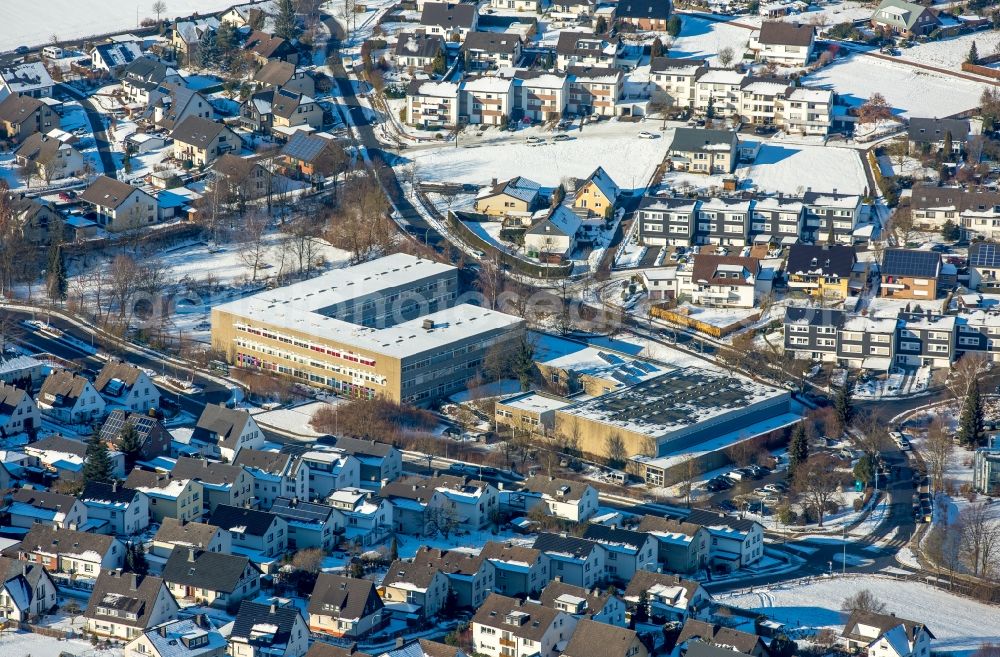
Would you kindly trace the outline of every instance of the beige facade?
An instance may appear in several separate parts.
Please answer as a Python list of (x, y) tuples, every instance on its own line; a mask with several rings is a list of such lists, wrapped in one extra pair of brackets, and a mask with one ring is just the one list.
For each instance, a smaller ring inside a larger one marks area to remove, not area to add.
[(241, 145), (241, 141), (238, 135), (228, 128), (222, 128), (210, 141), (194, 140), (188, 142), (181, 138), (175, 136), (173, 157), (181, 162), (190, 160), (194, 166), (206, 166), (223, 154), (234, 151), (239, 152)]
[(407, 108), (406, 123), (427, 129), (452, 127), (457, 125), (459, 117), (459, 85), (453, 83), (439, 82), (414, 81), (408, 90), (407, 97)]

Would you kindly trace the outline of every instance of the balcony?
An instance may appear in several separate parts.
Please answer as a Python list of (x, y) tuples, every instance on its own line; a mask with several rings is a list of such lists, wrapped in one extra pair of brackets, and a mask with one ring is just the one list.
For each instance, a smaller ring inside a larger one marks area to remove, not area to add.
[(499, 643), (501, 647), (516, 648), (516, 640), (500, 638)]

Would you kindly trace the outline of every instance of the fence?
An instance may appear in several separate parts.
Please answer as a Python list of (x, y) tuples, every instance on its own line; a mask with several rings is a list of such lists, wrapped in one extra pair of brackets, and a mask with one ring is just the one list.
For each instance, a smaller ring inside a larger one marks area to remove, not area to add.
[(557, 265), (543, 265), (530, 262), (501, 249), (496, 245), (482, 238), (469, 228), (461, 221), (456, 213), (449, 211), (447, 218), (447, 223), (457, 236), (472, 247), (491, 255), (496, 255), (502, 264), (506, 265), (518, 273), (534, 278), (543, 279), (558, 279), (570, 276), (573, 269), (573, 263), (568, 263)]
[(995, 79), (1000, 80), (1000, 70), (991, 68), (977, 64), (965, 62), (961, 66), (962, 71)]
[(655, 317), (705, 334), (715, 338), (723, 337), (757, 321), (761, 315), (759, 311), (745, 318), (727, 325), (718, 326), (701, 321), (679, 312), (672, 310), (665, 304), (650, 307), (650, 313)]

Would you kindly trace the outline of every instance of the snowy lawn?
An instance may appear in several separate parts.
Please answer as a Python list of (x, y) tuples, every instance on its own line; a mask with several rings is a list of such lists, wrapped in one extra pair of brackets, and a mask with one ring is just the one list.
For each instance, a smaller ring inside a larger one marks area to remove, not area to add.
[(868, 589), (892, 612), (903, 618), (925, 622), (937, 637), (932, 643), (932, 649), (958, 655), (974, 652), (983, 642), (1000, 642), (1000, 608), (957, 596), (922, 583), (866, 575), (862, 577), (835, 577), (758, 589), (753, 592), (728, 597), (721, 596), (723, 602), (764, 613), (791, 626), (806, 629), (833, 628), (840, 630), (847, 619), (840, 609), (843, 599), (862, 589)]
[(669, 49), (669, 56), (680, 58), (708, 58), (711, 66), (720, 66), (717, 55), (725, 47), (732, 47), (734, 54), (733, 62), (738, 62), (746, 50), (751, 31), (745, 28), (690, 15), (683, 15), (681, 33), (673, 42)]
[(64, 651), (79, 657), (121, 657), (123, 653), (122, 648), (102, 649), (94, 649), (88, 641), (78, 640), (62, 640), (37, 634), (21, 632), (2, 632), (0, 636), (0, 653), (11, 656), (34, 657), (59, 657)]
[(1000, 45), (1000, 32), (992, 31), (977, 31), (977, 32), (939, 41), (934, 41), (918, 45), (901, 51), (900, 58), (943, 68), (953, 69), (957, 71), (961, 70), (961, 64), (966, 61), (972, 44), (976, 44), (978, 53), (982, 56), (993, 54)]
[[(672, 137), (672, 131), (668, 130), (658, 139), (639, 139), (637, 133), (644, 130), (656, 132), (659, 126), (644, 122), (629, 123), (612, 120), (586, 126), (583, 131), (571, 131), (569, 141), (551, 142), (551, 135), (536, 128), (521, 130), (511, 135), (494, 130), (488, 130), (485, 137), (460, 139), (461, 146), (457, 148), (452, 144), (440, 147), (406, 151), (404, 156), (415, 163), (419, 180), (487, 185), (495, 178), (503, 180), (519, 175), (524, 175), (547, 187), (556, 187), (566, 177), (585, 178), (601, 165), (622, 189), (644, 188), (655, 167), (662, 161)], [(542, 136), (549, 141), (544, 145), (528, 146), (525, 140), (530, 135)]]
[(978, 106), (980, 97), (987, 85), (915, 68), (904, 64), (892, 62), (862, 55), (854, 54), (816, 72), (803, 79), (804, 84), (832, 89), (846, 102), (852, 105), (860, 105), (875, 92), (882, 93), (893, 107), (896, 114), (908, 117), (948, 116)]
[(841, 193), (864, 194), (867, 183), (862, 162), (855, 150), (846, 148), (794, 145), (778, 145), (767, 143), (762, 146), (753, 165), (738, 168), (737, 174), (744, 184), (756, 186), (764, 191), (789, 193), (811, 189), (817, 191), (831, 191), (835, 189)]

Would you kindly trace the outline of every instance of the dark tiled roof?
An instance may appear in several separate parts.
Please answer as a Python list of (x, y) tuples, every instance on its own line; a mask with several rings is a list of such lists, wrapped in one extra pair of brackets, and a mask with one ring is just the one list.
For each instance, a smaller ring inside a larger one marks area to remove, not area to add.
[(931, 638), (935, 638), (933, 633), (922, 623), (898, 617), (893, 614), (884, 614), (861, 611), (853, 611), (844, 627), (842, 636), (850, 638), (857, 637), (866, 642), (872, 640), (856, 630), (858, 625), (865, 625), (877, 628), (884, 633), (900, 625), (904, 626), (910, 641), (914, 640), (919, 632), (926, 631)]
[(81, 200), (103, 207), (116, 208), (123, 203), (135, 192), (140, 190), (124, 182), (104, 176), (100, 176), (79, 196)]
[(847, 315), (845, 311), (834, 309), (793, 306), (787, 306), (785, 313), (785, 323), (794, 323), (798, 324), (802, 323), (813, 326), (826, 326), (841, 327), (844, 323)]
[(21, 544), (20, 549), (28, 553), (39, 552), (43, 553), (80, 555), (86, 552), (93, 552), (103, 556), (107, 554), (115, 542), (115, 537), (74, 530), (57, 528), (39, 524), (35, 524), (29, 530)]
[(755, 521), (750, 519), (743, 519), (718, 512), (700, 509), (693, 509), (687, 516), (686, 521), (692, 523), (699, 524), (706, 527), (720, 526), (721, 525), (740, 532), (747, 532), (753, 529), (754, 526), (760, 524)]
[(211, 516), (212, 524), (235, 533), (235, 527), (246, 528), (241, 533), (251, 536), (263, 536), (272, 526), (277, 518), (273, 513), (223, 504), (217, 505)]
[(659, 532), (665, 533), (680, 534), (693, 537), (702, 527), (699, 525), (675, 519), (649, 515), (644, 515), (638, 527), (638, 531), (650, 533)]
[(375, 589), (374, 583), (369, 580), (351, 578), (328, 573), (320, 573), (309, 600), (308, 608), (309, 614), (320, 614), (335, 618), (356, 619), (367, 617), (381, 610), (384, 606)]
[(308, 651), (306, 652), (304, 657), (372, 657), (371, 655), (358, 651), (353, 643), (350, 647), (339, 646), (330, 644), (318, 640), (313, 642)]
[(849, 277), (856, 260), (856, 253), (853, 247), (842, 245), (817, 245), (793, 244), (790, 248), (786, 264), (786, 273), (790, 275), (795, 274), (817, 273), (826, 276), (836, 275), (845, 279)]
[(16, 502), (21, 502), (40, 509), (56, 511), (68, 513), (73, 506), (78, 500), (72, 496), (48, 491), (23, 488), (13, 492), (12, 496), (12, 500)]
[(29, 447), (35, 450), (46, 450), (66, 452), (77, 456), (84, 457), (86, 453), (87, 444), (82, 441), (71, 439), (58, 435), (53, 435), (30, 444)]
[(444, 2), (425, 2), (423, 8), (419, 24), (439, 26), (448, 29), (455, 27), (471, 29), (477, 14), (477, 5), (468, 3), (455, 4)]
[(676, 128), (670, 147), (670, 151), (693, 152), (701, 151), (722, 144), (730, 144), (738, 140), (736, 133), (729, 130), (721, 130), (697, 128)]
[(291, 454), (245, 448), (239, 451), (239, 453), (234, 461), (234, 465), (239, 465), (249, 469), (255, 469), (274, 474), (280, 474), (284, 472), (292, 458)]
[[(105, 570), (101, 572), (96, 582), (84, 616), (90, 619), (97, 619), (144, 629), (149, 625), (150, 619), (156, 609), (156, 600), (164, 584), (161, 578), (148, 575), (144, 576), (118, 571)], [(113, 612), (123, 612), (136, 614), (136, 618), (132, 621), (123, 614)], [(106, 613), (109, 609), (114, 613)]]
[(582, 619), (578, 623), (568, 644), (563, 652), (564, 657), (631, 657), (630, 649), (638, 642), (638, 634), (633, 630), (587, 619)]
[[(408, 57), (432, 58), (444, 50), (444, 41), (439, 35), (429, 35), (418, 32), (398, 34), (395, 52), (397, 57)], [(470, 38), (477, 33), (469, 33)]]
[(964, 142), (968, 137), (971, 128), (969, 120), (952, 119), (920, 118), (910, 118), (908, 129), (908, 138), (912, 141), (920, 143), (934, 143), (944, 140), (946, 134), (950, 132), (954, 143)]
[(713, 624), (692, 618), (686, 621), (675, 643), (680, 644), (686, 641), (697, 640), (717, 646), (728, 647), (744, 654), (752, 654), (759, 644), (763, 644), (761, 638), (755, 634), (741, 631), (718, 624)]
[(202, 588), (231, 594), (236, 588), (248, 566), (257, 569), (246, 556), (228, 554), (206, 551), (194, 548), (179, 548), (173, 550), (163, 569), (163, 579), (169, 583)]
[(514, 34), (507, 33), (485, 32), (471, 32), (467, 36), (462, 48), (464, 50), (479, 50), (491, 53), (501, 53), (512, 54), (516, 51), (520, 41), (520, 37)]
[(422, 567), (407, 561), (397, 560), (390, 565), (387, 573), (383, 581), (383, 585), (391, 585), (397, 583), (407, 583), (420, 588), (425, 588), (429, 587), (436, 574), (440, 573), (439, 569), (433, 568)]
[(543, 552), (549, 552), (568, 553), (579, 559), (586, 559), (596, 547), (594, 542), (571, 536), (542, 532), (537, 537), (532, 547)]
[(667, 57), (656, 57), (651, 60), (650, 68), (652, 73), (669, 71), (669, 69), (695, 67), (700, 68), (707, 67), (707, 60), (699, 59), (673, 58)]
[(234, 621), (230, 637), (250, 640), (255, 626), (264, 624), (276, 626), (277, 630), (269, 640), (257, 638), (253, 641), (255, 646), (265, 645), (273, 647), (287, 645), (297, 620), (302, 616), (295, 606), (284, 606), (270, 605), (244, 600), (241, 605)]
[(97, 482), (89, 482), (80, 497), (85, 502), (89, 501), (100, 502), (108, 502), (114, 504), (131, 504), (138, 493), (136, 490), (119, 485), (117, 483), (109, 484)]
[[(540, 641), (561, 612), (538, 604), (523, 601), (492, 592), (475, 613), (472, 622), (510, 632), (516, 637), (533, 641)], [(519, 616), (520, 624), (511, 624), (506, 621), (511, 613), (527, 615)]]
[(753, 257), (725, 256), (710, 254), (699, 254), (694, 257), (692, 276), (695, 282), (705, 281), (709, 284), (738, 285), (754, 286), (756, 280), (748, 280), (741, 275), (737, 277), (727, 276), (720, 276), (720, 268), (728, 266), (738, 267), (746, 271), (756, 279), (760, 269), (759, 261)]
[(176, 141), (199, 147), (206, 147), (226, 128), (224, 124), (197, 116), (188, 116), (171, 131), (171, 137)]
[(615, 15), (619, 18), (634, 18), (665, 19), (669, 18), (672, 9), (671, 0), (620, 0), (616, 8)]
[(761, 26), (758, 42), (765, 44), (799, 46), (808, 46), (812, 41), (814, 33), (814, 26), (802, 25), (781, 21), (764, 21)]
[(540, 475), (536, 475), (525, 481), (524, 486), (527, 490), (561, 500), (570, 501), (577, 501), (581, 500), (586, 491), (592, 488), (588, 483)]
[(591, 616), (598, 613), (604, 609), (612, 595), (607, 589), (600, 591), (596, 588), (592, 591), (564, 582), (552, 580), (548, 583), (539, 595), (539, 602), (545, 607), (556, 608), (555, 602), (560, 596), (569, 595), (580, 598), (586, 601), (585, 613)]
[(611, 527), (604, 525), (591, 523), (587, 526), (583, 537), (588, 540), (595, 541), (603, 544), (622, 545), (627, 546), (637, 551), (640, 550), (649, 538), (648, 534), (643, 533), (620, 528)]
[(214, 536), (221, 529), (213, 524), (191, 521), (182, 521), (169, 517), (164, 517), (160, 527), (155, 536), (153, 541), (198, 547), (207, 547)]
[(685, 579), (673, 574), (656, 573), (644, 570), (637, 570), (630, 581), (624, 593), (625, 598), (638, 598), (644, 592), (655, 586), (659, 585), (668, 587), (679, 586), (685, 589), (687, 593), (686, 599), (690, 602), (700, 585), (697, 581)]
[[(247, 423), (251, 421), (251, 416), (247, 411), (239, 409), (232, 409), (216, 404), (208, 404), (204, 408), (192, 434), (194, 440), (210, 443), (216, 442), (221, 447), (234, 448)], [(215, 434), (214, 441), (211, 434)]]
[(16, 94), (11, 94), (2, 101), (0, 101), (0, 121), (16, 124), (20, 124), (32, 117), (34, 113), (45, 105), (40, 100), (27, 96)]
[(688, 643), (686, 656), (693, 657), (748, 657), (746, 654), (732, 648), (715, 645), (695, 640)]
[(293, 78), (295, 71), (295, 67), (292, 63), (279, 60), (270, 60), (254, 74), (254, 80), (270, 86), (279, 87), (284, 85)]
[(181, 456), (170, 473), (176, 478), (189, 479), (196, 479), (207, 483), (219, 485), (232, 485), (238, 480), (240, 473), (245, 472), (242, 467), (229, 464), (212, 462), (207, 460)]
[(542, 553), (538, 549), (528, 547), (495, 541), (489, 541), (484, 546), (479, 554), (486, 559), (500, 562), (507, 561), (534, 564), (538, 562)]

